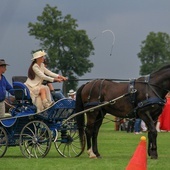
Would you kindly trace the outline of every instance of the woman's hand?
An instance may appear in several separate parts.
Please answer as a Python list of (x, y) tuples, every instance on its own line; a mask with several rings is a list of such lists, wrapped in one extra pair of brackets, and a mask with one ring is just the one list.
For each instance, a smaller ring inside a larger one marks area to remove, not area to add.
[(54, 77), (54, 82), (62, 82), (62, 80), (60, 78), (56, 77), (55, 79)]
[(60, 75), (57, 77), (63, 81), (66, 81), (68, 79), (66, 77)]
[(59, 75), (58, 77), (54, 78), (54, 82), (59, 82), (66, 81), (68, 79), (66, 77)]

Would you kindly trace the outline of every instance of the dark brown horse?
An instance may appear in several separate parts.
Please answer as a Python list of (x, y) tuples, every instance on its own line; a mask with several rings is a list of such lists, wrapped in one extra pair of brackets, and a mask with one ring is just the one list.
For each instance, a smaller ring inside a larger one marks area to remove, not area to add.
[[(164, 98), (167, 93), (170, 89), (170, 64), (161, 68), (157, 71), (147, 76), (141, 77), (137, 79), (126, 82), (115, 82), (107, 80), (101, 79), (97, 79), (87, 83), (83, 85), (78, 89), (76, 97), (76, 106), (75, 110), (77, 114), (77, 121), (80, 134), (80, 138), (85, 130), (87, 141), (87, 147), (90, 157), (100, 157), (98, 150), (97, 143), (97, 139), (98, 133), (104, 117), (107, 112), (117, 117), (123, 117), (121, 118), (130, 117), (138, 117), (142, 119), (146, 124), (148, 128), (148, 155), (153, 159), (158, 159), (157, 148), (157, 132), (155, 126), (157, 120), (162, 111), (165, 102)], [(82, 112), (88, 108), (87, 114), (87, 122), (84, 126), (85, 121), (84, 114), (78, 114)], [(96, 107), (95, 109), (88, 109)]]

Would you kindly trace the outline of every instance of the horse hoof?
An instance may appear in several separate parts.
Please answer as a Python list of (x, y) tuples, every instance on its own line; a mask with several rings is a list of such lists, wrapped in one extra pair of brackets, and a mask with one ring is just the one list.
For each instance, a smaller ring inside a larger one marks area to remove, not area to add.
[(158, 156), (151, 156), (151, 159), (158, 159)]
[(89, 156), (89, 158), (96, 158), (96, 156), (93, 152), (92, 149), (89, 149), (87, 152)]
[(90, 155), (89, 158), (92, 159), (96, 159), (97, 158), (96, 155)]
[(97, 158), (101, 159), (102, 157), (101, 156), (97, 156)]
[(92, 151), (89, 155), (89, 158), (93, 158), (91, 159), (96, 158), (97, 158), (97, 157)]

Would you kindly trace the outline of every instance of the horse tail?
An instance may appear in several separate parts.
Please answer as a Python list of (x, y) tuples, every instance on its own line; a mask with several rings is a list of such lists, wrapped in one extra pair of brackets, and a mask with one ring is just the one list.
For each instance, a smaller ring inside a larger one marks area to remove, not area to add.
[[(81, 93), (85, 85), (86, 84), (82, 85), (77, 91), (76, 94), (76, 98), (75, 113), (77, 113), (83, 111), (84, 109), (82, 100)], [(84, 114), (79, 114), (81, 115), (76, 116), (77, 121), (77, 125), (79, 129), (84, 128), (85, 119), (84, 118)]]
[[(77, 125), (79, 132), (79, 138), (80, 136), (82, 147), (83, 145), (84, 139), (84, 135), (85, 119), (84, 114), (81, 114), (76, 116)], [(77, 91), (76, 94), (76, 98), (75, 113), (77, 113), (83, 111), (84, 109), (82, 100), (81, 93), (85, 85), (86, 84), (82, 85)]]

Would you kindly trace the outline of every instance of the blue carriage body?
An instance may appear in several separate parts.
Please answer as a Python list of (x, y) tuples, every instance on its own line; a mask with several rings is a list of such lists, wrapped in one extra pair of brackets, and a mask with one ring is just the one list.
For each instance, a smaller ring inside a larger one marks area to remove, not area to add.
[[(56, 148), (60, 155), (65, 157), (71, 157), (69, 150), (68, 156), (64, 151), (66, 146), (74, 141), (73, 136), (72, 138), (72, 133), (78, 133), (76, 124), (75, 119), (66, 123), (63, 123), (68, 117), (74, 114), (75, 110), (75, 100), (68, 98), (64, 98), (57, 101), (50, 107), (38, 113), (36, 107), (32, 103), (29, 91), (25, 84), (16, 80), (13, 85), (15, 92), (15, 96), (16, 102), (10, 110), (11, 116), (7, 117), (0, 118), (0, 145), (6, 146), (4, 153), (0, 153), (0, 158), (4, 155), (7, 147), (12, 146), (19, 146), (22, 151), (23, 155), (27, 157), (45, 157), (49, 151), (52, 141), (55, 142)], [(34, 150), (37, 153), (32, 153), (33, 145), (39, 148), (39, 145), (47, 145), (45, 149), (38, 153)], [(81, 149), (79, 150), (81, 151), (75, 152), (76, 149), (72, 150), (75, 156), (79, 156), (83, 151), (85, 147), (76, 147)], [(61, 150), (61, 144), (64, 144), (63, 148)], [(43, 137), (43, 142), (41, 141)], [(29, 150), (29, 146), (31, 149)]]
[[(31, 106), (27, 105), (23, 105), (21, 109), (17, 105), (11, 112), (11, 117), (3, 118), (0, 119), (0, 126), (1, 126), (6, 130), (8, 137), (8, 146), (11, 146), (18, 145), (18, 142), (21, 131), (24, 126), (32, 120), (39, 120), (45, 122), (49, 128), (50, 130), (54, 132), (57, 128), (58, 131), (63, 129), (62, 125), (63, 121), (63, 120), (67, 119), (70, 115), (74, 114), (75, 102), (75, 100), (64, 98), (54, 103), (53, 106), (39, 113), (35, 112), (35, 108)], [(21, 112), (16, 111), (16, 107), (19, 110), (21, 110)]]

